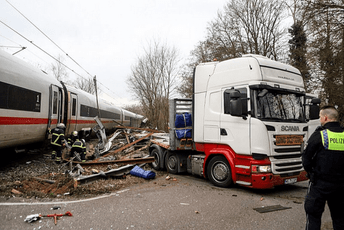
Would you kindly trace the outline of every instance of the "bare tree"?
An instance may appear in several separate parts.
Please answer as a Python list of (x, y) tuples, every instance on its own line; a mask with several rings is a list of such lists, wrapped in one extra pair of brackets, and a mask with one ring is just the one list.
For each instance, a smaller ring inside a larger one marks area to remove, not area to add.
[(182, 95), (187, 98), (192, 98), (193, 92), (193, 72), (194, 66), (189, 64), (190, 65), (185, 65), (185, 66), (181, 73), (182, 84), (180, 84), (178, 88), (178, 92)]
[(68, 76), (69, 77), (65, 67), (63, 64), (64, 58), (60, 55), (56, 58), (56, 62), (55, 63), (51, 65), (51, 70), (53, 73), (53, 74), (58, 81), (61, 81), (66, 82), (68, 80)]
[(239, 57), (243, 54), (251, 53), (267, 56), (276, 60), (286, 59), (287, 43), (287, 37), (285, 31), (282, 27), (281, 23), (286, 16), (284, 1), (276, 0), (229, 0), (222, 11), (219, 11), (215, 19), (208, 24), (207, 31), (207, 35), (204, 41), (199, 42), (191, 53), (192, 58), (184, 69), (182, 75), (183, 79), (183, 83), (178, 89), (179, 93), (188, 97), (192, 96), (193, 68), (199, 63), (204, 62), (208, 62), (216, 60), (220, 61), (232, 58)]
[(208, 45), (213, 52), (213, 58), (220, 60), (241, 56), (243, 54), (249, 53), (258, 54), (270, 57), (276, 60), (279, 59), (283, 52), (284, 44), (284, 31), (281, 26), (281, 22), (285, 18), (284, 1), (276, 0), (230, 0), (224, 8), (224, 12), (219, 12), (216, 19), (209, 24), (208, 31), (208, 36), (206, 40)]
[(124, 109), (137, 114), (143, 114), (143, 110), (142, 105), (134, 104), (132, 105), (127, 105), (123, 107)]
[(134, 95), (141, 103), (144, 114), (156, 128), (167, 131), (168, 127), (168, 100), (176, 89), (176, 81), (178, 70), (178, 56), (176, 48), (171, 48), (166, 45), (162, 45), (158, 42), (154, 41), (153, 43), (149, 44), (148, 48), (144, 49), (144, 55), (138, 58), (137, 62), (132, 68), (131, 73), (127, 80), (128, 86), (131, 91)]
[[(77, 80), (78, 81), (75, 81), (73, 85), (77, 88), (87, 92), (94, 95), (95, 93), (95, 88), (94, 81), (92, 77), (86, 78), (82, 77), (78, 77)], [(100, 90), (98, 86), (97, 85), (98, 94)]]

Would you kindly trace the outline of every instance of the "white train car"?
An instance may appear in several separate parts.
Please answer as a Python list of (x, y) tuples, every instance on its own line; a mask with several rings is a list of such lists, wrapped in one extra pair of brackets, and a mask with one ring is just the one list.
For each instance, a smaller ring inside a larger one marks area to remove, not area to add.
[(62, 100), (62, 84), (54, 78), (5, 52), (0, 49), (0, 148), (10, 147), (19, 144), (27, 144), (41, 141), (45, 139), (47, 127), (56, 125), (61, 119), (62, 108), (61, 104)]
[(123, 112), (123, 116), (122, 114), (123, 119), (122, 122), (124, 126), (137, 127), (139, 127), (140, 126), (142, 121), (144, 118), (142, 115), (139, 115), (132, 112), (126, 110), (122, 110)]
[[(53, 77), (35, 68), (23, 61), (9, 54), (4, 51), (0, 50), (0, 149), (19, 146), (39, 142), (43, 142), (47, 137), (47, 128), (54, 128), (56, 124), (61, 122), (66, 125), (66, 136), (75, 130), (89, 132), (96, 124), (94, 117), (98, 116), (98, 111), (96, 97), (86, 92), (71, 86), (66, 86)], [(110, 129), (115, 128), (118, 124), (139, 126), (144, 117), (140, 115), (135, 114), (112, 105), (100, 99), (99, 104), (100, 118), (106, 129)]]
[(68, 94), (65, 98), (68, 98), (67, 102), (68, 106), (67, 113), (67, 117), (63, 120), (68, 120), (66, 128), (66, 133), (70, 133), (75, 130), (88, 132), (90, 128), (96, 125), (94, 118), (97, 116), (101, 118), (102, 123), (106, 130), (111, 130), (116, 125), (139, 127), (144, 117), (140, 115), (130, 112), (115, 106), (102, 99), (99, 99), (99, 112), (97, 105), (95, 96), (79, 89), (74, 88), (76, 87), (66, 85), (66, 87)]

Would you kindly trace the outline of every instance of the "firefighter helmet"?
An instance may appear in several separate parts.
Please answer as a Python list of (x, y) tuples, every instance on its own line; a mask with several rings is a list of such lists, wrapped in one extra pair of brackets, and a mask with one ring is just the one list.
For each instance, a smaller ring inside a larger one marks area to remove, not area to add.
[(66, 126), (62, 123), (58, 123), (60, 124), (57, 124), (57, 128), (59, 128), (64, 129), (65, 127)]
[(73, 131), (72, 135), (75, 137), (79, 136), (78, 135), (78, 131)]

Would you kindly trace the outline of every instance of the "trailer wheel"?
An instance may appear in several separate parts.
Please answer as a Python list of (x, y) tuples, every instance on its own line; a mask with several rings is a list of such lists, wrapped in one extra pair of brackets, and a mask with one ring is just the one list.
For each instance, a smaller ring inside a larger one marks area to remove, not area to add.
[(154, 157), (155, 161), (151, 163), (152, 168), (156, 170), (160, 170), (161, 169), (160, 164), (161, 164), (162, 156), (161, 151), (162, 153), (160, 146), (159, 146), (155, 144), (154, 143), (151, 147), (150, 156)]
[(166, 163), (165, 162), (167, 158), (166, 158), (168, 151), (167, 149), (163, 149), (162, 159), (161, 157), (162, 160), (161, 165), (161, 170), (166, 170)]
[(230, 166), (227, 160), (224, 156), (215, 156), (215, 157), (211, 159), (207, 167), (207, 175), (209, 179), (215, 186), (222, 187), (229, 187), (233, 184)]
[(174, 174), (177, 174), (178, 172), (178, 160), (177, 155), (173, 152), (168, 151), (167, 155), (166, 156), (166, 166), (167, 172)]

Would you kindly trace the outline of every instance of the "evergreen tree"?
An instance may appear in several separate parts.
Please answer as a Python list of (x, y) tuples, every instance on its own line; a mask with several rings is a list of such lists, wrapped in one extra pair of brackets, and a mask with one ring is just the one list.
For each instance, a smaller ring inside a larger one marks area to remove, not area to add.
[(290, 60), (290, 64), (300, 70), (305, 86), (306, 92), (310, 92), (311, 91), (310, 86), (310, 78), (309, 67), (307, 63), (306, 55), (307, 49), (307, 38), (302, 24), (300, 21), (296, 21), (291, 27), (289, 30), (289, 34), (290, 33), (292, 38), (289, 41), (289, 46), (290, 52), (289, 56)]

